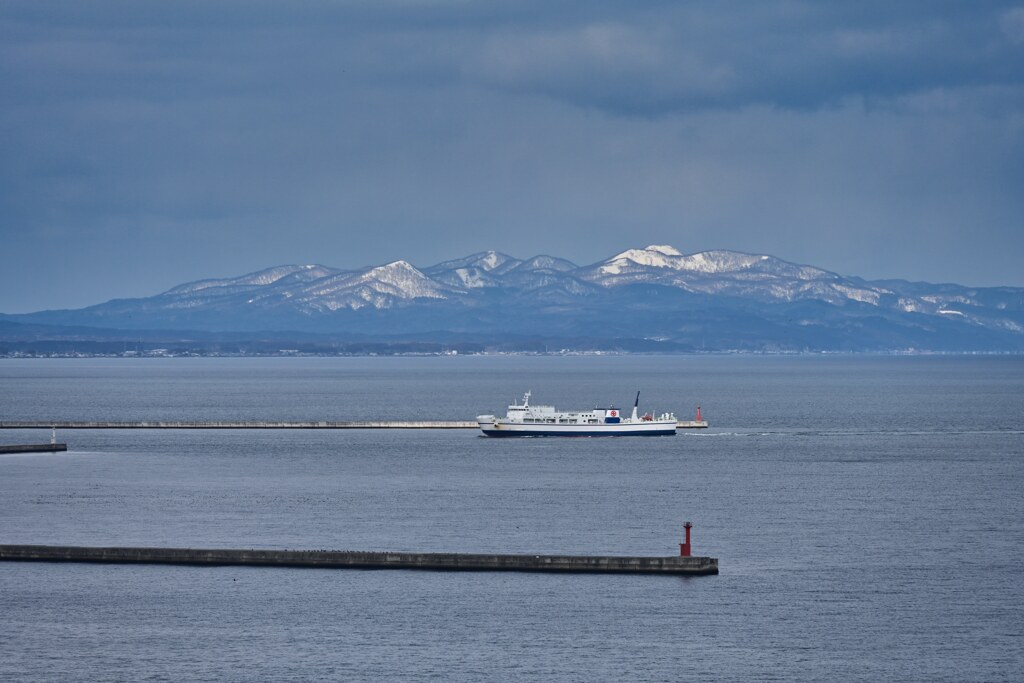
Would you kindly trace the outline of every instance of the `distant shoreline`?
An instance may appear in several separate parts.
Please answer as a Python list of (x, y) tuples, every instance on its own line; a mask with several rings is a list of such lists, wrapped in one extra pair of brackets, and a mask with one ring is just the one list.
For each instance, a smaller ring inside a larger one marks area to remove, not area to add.
[(606, 350), (602, 351), (490, 351), (461, 353), (445, 352), (408, 352), (326, 353), (304, 352), (256, 353), (191, 352), (171, 353), (139, 353), (135, 352), (115, 353), (0, 353), (0, 360), (59, 359), (114, 359), (129, 360), (217, 358), (330, 358), (416, 357), (425, 358), (438, 357), (580, 357), (625, 356), (719, 357), (728, 356), (816, 357), (829, 356), (872, 357), (980, 356), (989, 357), (1019, 357), (1024, 355), (1022, 351), (982, 351), (886, 350), (852, 351), (814, 350), (796, 351), (774, 350), (666, 351), (628, 351)]

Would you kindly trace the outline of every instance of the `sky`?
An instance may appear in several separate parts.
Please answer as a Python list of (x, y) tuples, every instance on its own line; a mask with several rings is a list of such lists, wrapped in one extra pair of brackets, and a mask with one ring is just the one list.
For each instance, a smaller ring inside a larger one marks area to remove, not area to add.
[(717, 248), (764, 254), (868, 279), (897, 278), (982, 286), (1024, 286), (1024, 3), (944, 0), (780, 1), (509, 0), (166, 0), (3, 0), (0, 11), (0, 313), (83, 307), (113, 298), (149, 296), (194, 279), (232, 276), (293, 262), (354, 269), (404, 259), (420, 267), (491, 248), (521, 258), (545, 253), (588, 265), (631, 247), (668, 243), (686, 254)]

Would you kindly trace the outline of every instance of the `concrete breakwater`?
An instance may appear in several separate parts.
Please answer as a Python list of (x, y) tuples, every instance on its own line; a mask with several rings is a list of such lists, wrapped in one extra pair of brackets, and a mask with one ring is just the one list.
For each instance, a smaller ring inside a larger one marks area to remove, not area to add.
[(73, 562), (103, 563), (330, 568), (339, 569), (404, 569), (446, 571), (488, 571), (700, 575), (718, 574), (718, 558), (681, 556), (657, 557), (431, 553), (290, 550), (161, 548), (131, 547), (96, 547), (29, 545), (0, 545), (0, 561)]
[(67, 451), (67, 443), (47, 443), (45, 444), (4, 445), (0, 445), (0, 454), (26, 453), (43, 452), (50, 452)]
[(297, 421), (293, 422), (281, 421), (0, 421), (0, 429), (150, 429), (471, 429), (478, 429), (478, 423), (474, 421)]
[[(479, 424), (474, 421), (300, 421), (296, 422), (274, 421), (0, 421), (0, 429), (49, 429), (53, 428), (68, 429), (479, 429)], [(679, 429), (694, 429), (707, 428), (707, 421), (682, 421), (677, 424)]]

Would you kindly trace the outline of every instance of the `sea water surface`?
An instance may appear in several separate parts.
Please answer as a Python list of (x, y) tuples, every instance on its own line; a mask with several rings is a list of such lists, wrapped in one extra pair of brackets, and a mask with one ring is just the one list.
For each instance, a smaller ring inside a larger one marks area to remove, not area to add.
[[(499, 413), (529, 389), (534, 401), (569, 409), (629, 404), (640, 389), (641, 408), (691, 418), (699, 402), (713, 428), (656, 439), (487, 439), (470, 430), (243, 431), (69, 430), (57, 434), (71, 448), (67, 454), (0, 455), (0, 543), (661, 555), (676, 554), (686, 519), (694, 523), (694, 553), (719, 557), (721, 574), (714, 578), (0, 563), (0, 678), (5, 680), (370, 679), (515, 680), (1019, 680), (1024, 669), (1024, 359), (987, 357), (517, 356), (436, 358), (90, 359), (0, 361), (0, 420), (254, 420), (471, 419), (479, 413)], [(0, 443), (47, 441), (49, 432), (3, 430)]]

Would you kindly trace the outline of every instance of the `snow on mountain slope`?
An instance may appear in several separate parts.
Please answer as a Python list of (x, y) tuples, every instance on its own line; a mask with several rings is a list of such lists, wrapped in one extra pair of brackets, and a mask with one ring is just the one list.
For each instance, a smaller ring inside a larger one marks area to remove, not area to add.
[(580, 271), (582, 279), (609, 287), (635, 283), (656, 283), (695, 292), (753, 298), (762, 301), (791, 301), (803, 299), (819, 299), (836, 305), (851, 301), (878, 305), (887, 292), (846, 282), (838, 275), (818, 268), (790, 263), (774, 257), (723, 250), (713, 250), (686, 255), (671, 246), (654, 245), (641, 249), (630, 249)]
[(578, 266), (570, 261), (560, 258), (543, 255), (538, 255), (520, 262), (513, 268), (507, 271), (547, 270), (551, 271), (566, 272), (578, 269)]
[(597, 265), (597, 271), (602, 275), (619, 275), (640, 272), (647, 268), (662, 268), (691, 273), (711, 274), (751, 272), (759, 272), (808, 279), (833, 275), (820, 269), (792, 264), (770, 256), (722, 250), (714, 250), (685, 255), (670, 246), (652, 245), (642, 249), (629, 249)]
[(285, 265), (265, 269), (234, 278), (216, 279), (207, 279), (183, 284), (175, 287), (163, 293), (167, 295), (186, 295), (210, 289), (222, 291), (229, 288), (261, 287), (277, 282), (283, 278), (294, 276), (308, 280), (320, 278), (337, 271), (333, 269), (318, 265)]
[(518, 265), (521, 261), (506, 254), (493, 251), (480, 252), (464, 257), (447, 261), (426, 268), (422, 271), (431, 276), (435, 274), (462, 268), (474, 268), (483, 272), (502, 272)]
[(487, 251), (473, 254), (463, 258), (446, 261), (424, 269), (424, 273), (435, 281), (451, 287), (462, 289), (478, 289), (501, 286), (500, 275), (521, 264), (520, 260), (496, 251)]
[(454, 287), (470, 289), (475, 289), (500, 286), (500, 280), (481, 268), (473, 266), (465, 266), (432, 273), (432, 280)]
[(468, 289), (478, 289), (508, 286), (521, 287), (538, 287), (549, 281), (548, 272), (562, 273), (574, 270), (578, 267), (570, 261), (543, 255), (538, 255), (526, 260), (520, 260), (495, 251), (479, 252), (464, 258), (444, 262), (424, 269), (424, 273), (436, 281), (454, 287)]
[(737, 271), (749, 268), (755, 263), (769, 259), (770, 257), (753, 255), (727, 251), (708, 251), (686, 256), (673, 247), (667, 246), (652, 245), (642, 249), (631, 249), (612, 257), (600, 265), (600, 271), (605, 274), (616, 275), (636, 268), (636, 266), (708, 273), (715, 273)]
[(457, 291), (433, 280), (404, 260), (353, 271), (346, 271), (320, 266), (282, 266), (235, 278), (201, 281), (177, 287), (156, 298), (164, 307), (172, 310), (195, 309), (241, 305), (251, 308), (274, 308), (289, 307), (306, 314), (349, 308), (354, 310), (370, 306), (376, 308), (390, 308), (398, 302), (422, 298), (436, 299), (445, 298)]
[(360, 271), (342, 272), (316, 281), (286, 295), (294, 299), (296, 304), (307, 312), (320, 311), (333, 311), (343, 308), (356, 310), (369, 306), (380, 309), (393, 307), (398, 301), (424, 298), (431, 299), (445, 299), (457, 291), (433, 280), (404, 260), (398, 260), (382, 266), (368, 268)]

